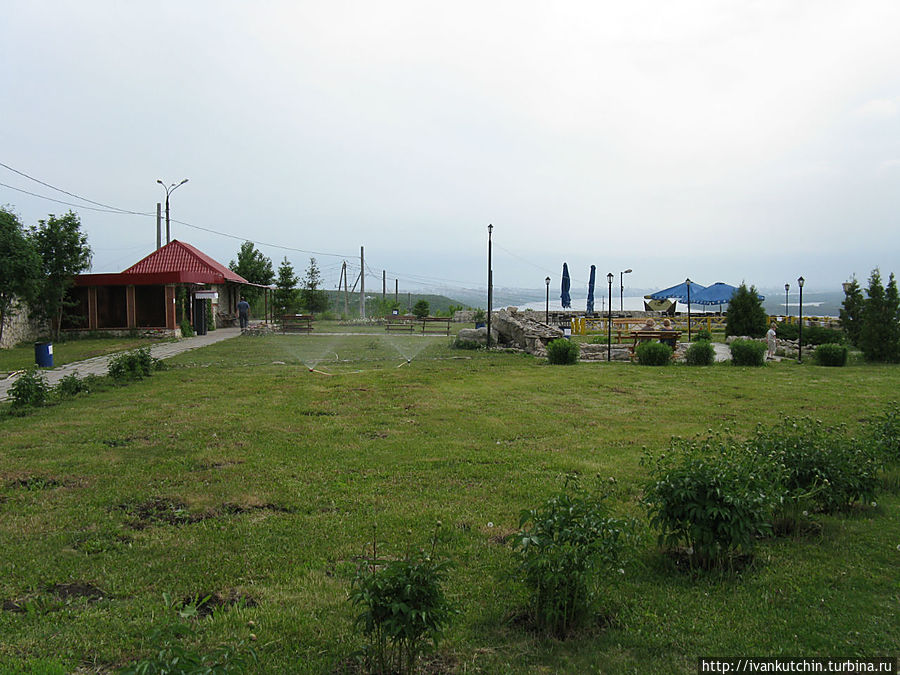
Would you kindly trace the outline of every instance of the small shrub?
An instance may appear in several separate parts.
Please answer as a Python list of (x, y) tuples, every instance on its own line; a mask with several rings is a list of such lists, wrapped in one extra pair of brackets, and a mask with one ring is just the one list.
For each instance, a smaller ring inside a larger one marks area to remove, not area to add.
[(660, 342), (647, 341), (638, 345), (636, 352), (637, 360), (640, 365), (656, 366), (664, 366), (670, 364), (673, 352), (672, 348), (667, 345)]
[(77, 373), (71, 373), (61, 379), (55, 388), (56, 393), (61, 397), (73, 397), (81, 393), (89, 392), (89, 385), (79, 378)]
[(461, 339), (457, 337), (452, 344), (452, 347), (456, 349), (469, 350), (476, 350), (481, 348), (483, 346), (478, 342), (473, 340), (469, 340)]
[(473, 313), (473, 321), (476, 323), (484, 323), (486, 320), (486, 313), (484, 309), (478, 308)]
[(775, 490), (760, 460), (749, 453), (743, 452), (731, 438), (715, 436), (696, 440), (673, 439), (669, 452), (657, 456), (647, 455), (640, 462), (649, 469), (649, 478), (644, 485), (643, 505), (649, 514), (651, 527), (659, 529), (659, 544), (671, 549), (683, 546), (691, 561), (706, 567), (720, 565), (733, 553), (750, 551), (757, 537), (770, 531), (769, 515), (776, 498)]
[(409, 548), (403, 558), (394, 560), (378, 559), (376, 542), (373, 536), (372, 559), (365, 559), (357, 571), (350, 597), (352, 604), (363, 610), (356, 618), (356, 625), (361, 626), (368, 641), (365, 657), (368, 671), (381, 674), (414, 673), (418, 656), (424, 648), (426, 639), (436, 644), (451, 619), (453, 611), (442, 589), (450, 564), (448, 560), (438, 561), (435, 557), (435, 549), (440, 522), (432, 535), (430, 552), (410, 553)]
[(193, 337), (195, 334), (194, 330), (187, 318), (181, 320), (180, 326), (181, 336), (184, 337)]
[[(817, 326), (804, 326), (803, 331), (803, 342), (804, 346), (811, 346), (825, 344), (844, 344), (846, 341), (846, 335), (843, 331)], [(799, 325), (795, 323), (779, 323), (776, 331), (779, 339), (792, 340), (796, 341), (799, 337)]]
[(562, 365), (570, 365), (576, 363), (580, 354), (580, 350), (577, 344), (565, 338), (558, 338), (548, 343), (547, 348), (547, 355), (549, 364)]
[(875, 453), (887, 463), (900, 463), (900, 404), (894, 401), (889, 403), (883, 412), (867, 424), (866, 435)]
[(694, 334), (694, 339), (697, 341), (704, 341), (711, 342), (712, 336), (709, 330), (705, 329), (701, 329)]
[(763, 366), (765, 362), (766, 344), (754, 340), (744, 339), (737, 339), (732, 342), (730, 346), (733, 365), (744, 366)]
[(12, 385), (8, 393), (13, 409), (19, 409), (42, 406), (46, 402), (50, 389), (44, 376), (35, 368), (31, 368), (21, 375)]
[(138, 380), (151, 375), (153, 371), (159, 369), (158, 362), (150, 353), (149, 347), (144, 347), (123, 353), (110, 358), (108, 366), (110, 377), (119, 382), (131, 380)]
[(873, 500), (876, 494), (879, 463), (869, 444), (849, 436), (843, 427), (832, 428), (824, 426), (820, 421), (804, 417), (784, 420), (771, 428), (759, 427), (746, 446), (752, 455), (765, 458), (771, 470), (772, 479), (781, 489), (786, 510), (800, 510), (805, 504), (808, 508), (828, 513), (847, 509), (856, 501), (868, 502)]
[(430, 312), (429, 304), (426, 300), (422, 299), (415, 303), (412, 309), (412, 313), (419, 319), (423, 319), (429, 316), (429, 310)]
[(520, 531), (511, 537), (518, 552), (520, 577), (531, 591), (530, 608), (533, 619), (539, 628), (559, 637), (563, 637), (582, 623), (590, 614), (596, 599), (596, 579), (620, 564), (623, 552), (633, 533), (633, 522), (609, 518), (603, 497), (586, 492), (570, 477), (563, 492), (551, 498), (539, 508), (521, 511)]
[(715, 351), (711, 343), (706, 340), (701, 340), (692, 344), (687, 350), (685, 354), (685, 361), (687, 365), (694, 366), (707, 366), (715, 363)]
[(822, 366), (841, 367), (846, 365), (848, 354), (848, 348), (844, 345), (829, 343), (818, 345), (815, 350), (814, 355), (816, 363)]

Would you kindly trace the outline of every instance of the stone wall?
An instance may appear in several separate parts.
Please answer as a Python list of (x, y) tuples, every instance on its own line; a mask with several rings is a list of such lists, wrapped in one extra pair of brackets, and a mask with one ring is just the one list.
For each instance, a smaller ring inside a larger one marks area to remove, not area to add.
[(16, 307), (4, 317), (3, 334), (0, 343), (0, 348), (6, 349), (11, 348), (22, 342), (32, 342), (43, 336), (46, 332), (46, 325), (32, 318), (26, 307)]

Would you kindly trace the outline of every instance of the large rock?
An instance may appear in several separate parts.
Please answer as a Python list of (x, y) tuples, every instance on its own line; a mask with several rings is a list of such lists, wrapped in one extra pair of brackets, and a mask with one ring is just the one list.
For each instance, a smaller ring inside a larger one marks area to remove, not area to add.
[(514, 306), (492, 313), (492, 333), (496, 330), (497, 344), (518, 348), (537, 356), (546, 356), (546, 346), (551, 340), (563, 337), (563, 332), (536, 320), (527, 314), (520, 312)]
[[(468, 328), (460, 329), (457, 336), (459, 340), (476, 342), (483, 345), (486, 345), (487, 337), (487, 330), (486, 326), (481, 328)], [(497, 344), (498, 338), (498, 334), (492, 325), (492, 341)]]

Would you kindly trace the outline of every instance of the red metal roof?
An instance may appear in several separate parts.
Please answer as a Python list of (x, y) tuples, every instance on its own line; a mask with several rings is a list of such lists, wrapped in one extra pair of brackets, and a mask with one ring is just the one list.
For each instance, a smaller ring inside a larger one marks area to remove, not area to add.
[(122, 275), (136, 274), (197, 273), (202, 277), (211, 277), (207, 280), (200, 283), (220, 283), (227, 281), (247, 284), (247, 280), (205, 254), (189, 244), (174, 240), (123, 271)]

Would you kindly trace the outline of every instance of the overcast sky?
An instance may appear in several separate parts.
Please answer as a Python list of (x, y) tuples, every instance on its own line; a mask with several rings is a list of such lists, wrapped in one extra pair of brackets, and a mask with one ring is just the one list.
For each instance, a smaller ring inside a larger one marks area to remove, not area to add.
[[(595, 263), (600, 276), (632, 267), (631, 286), (665, 288), (686, 278), (779, 287), (803, 274), (810, 289), (835, 289), (854, 273), (864, 281), (873, 267), (900, 273), (900, 3), (895, 0), (543, 2), (315, 1), (160, 1), (156, 2), (4, 0), (0, 33), (0, 162), (40, 181), (102, 204), (151, 215), (110, 214), (77, 207), (94, 252), (94, 272), (120, 271), (155, 248), (155, 207), (166, 195), (157, 182), (190, 181), (172, 193), (172, 217), (196, 227), (173, 223), (173, 234), (228, 264), (244, 239), (253, 240), (277, 265), (286, 254), (301, 272), (313, 251), (332, 288), (345, 257), (358, 273), (359, 246), (365, 246), (369, 286), (380, 289), (382, 268), (405, 289), (486, 285), (487, 223), (494, 223), (494, 285), (541, 288), (548, 274), (556, 290), (563, 261), (568, 262), (576, 287)], [(0, 185), (0, 204), (12, 205), (28, 226), (68, 207)], [(62, 201), (85, 203), (0, 167), (0, 183)]]

